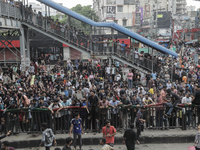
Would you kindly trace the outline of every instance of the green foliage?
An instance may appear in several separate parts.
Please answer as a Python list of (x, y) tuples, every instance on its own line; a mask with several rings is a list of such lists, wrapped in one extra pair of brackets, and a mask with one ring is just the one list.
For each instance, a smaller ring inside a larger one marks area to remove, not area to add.
[[(97, 22), (98, 20), (99, 19), (94, 10), (93, 10), (91, 5), (83, 6), (80, 4), (76, 5), (75, 7), (71, 8), (71, 10), (86, 17), (87, 18), (91, 19)], [(76, 27), (77, 30), (80, 29), (86, 33), (86, 34), (90, 34), (90, 25), (89, 25), (78, 20), (74, 18), (71, 18), (71, 25), (75, 27)], [(55, 22), (56, 19), (59, 19), (59, 22), (66, 24), (68, 23), (68, 16), (66, 15), (61, 16), (61, 14), (59, 14), (55, 16), (51, 16), (52, 20), (53, 18)]]

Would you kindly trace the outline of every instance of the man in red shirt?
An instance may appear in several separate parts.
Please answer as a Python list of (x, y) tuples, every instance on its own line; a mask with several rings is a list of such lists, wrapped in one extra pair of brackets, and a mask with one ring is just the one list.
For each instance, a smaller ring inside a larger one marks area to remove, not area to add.
[(110, 121), (106, 120), (108, 121), (105, 122), (106, 126), (102, 128), (103, 137), (106, 138), (106, 144), (107, 144), (113, 147), (114, 145), (114, 135), (118, 134), (117, 133), (116, 129), (115, 128), (115, 127), (110, 125)]

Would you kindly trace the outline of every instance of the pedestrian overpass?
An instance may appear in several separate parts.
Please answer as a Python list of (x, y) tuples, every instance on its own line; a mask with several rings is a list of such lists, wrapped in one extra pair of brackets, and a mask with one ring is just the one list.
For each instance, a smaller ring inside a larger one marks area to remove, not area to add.
[[(21, 62), (25, 67), (30, 60), (29, 34), (29, 29), (32, 29), (52, 38), (71, 47), (89, 55), (93, 54), (95, 53), (93, 44), (95, 45), (92, 41), (87, 39), (89, 42), (85, 45), (76, 41), (72, 40), (72, 34), (69, 29), (67, 34), (62, 34), (55, 29), (52, 29), (51, 26), (50, 9), (53, 9), (62, 13), (66, 15), (68, 20), (67, 21), (69, 27), (74, 26), (73, 21), (75, 20), (80, 22), (86, 25), (90, 26), (90, 30), (88, 31), (91, 37), (95, 29), (98, 30), (109, 31), (114, 38), (114, 34), (118, 33), (123, 34), (144, 44), (152, 49), (152, 53), (157, 51), (159, 52), (177, 57), (177, 53), (174, 52), (148, 39), (143, 37), (138, 34), (131, 31), (113, 22), (96, 22), (68, 9), (61, 5), (53, 1), (47, 0), (37, 0), (45, 5), (45, 16), (41, 16), (40, 15), (41, 19), (37, 19), (37, 23), (30, 22), (29, 20), (23, 7), (15, 7), (10, 4), (4, 2), (0, 2), (0, 31), (5, 30), (14, 29), (19, 31), (20, 35), (20, 44)], [(114, 51), (114, 43), (111, 51), (101, 52), (97, 54), (97, 57), (101, 58), (109, 56), (109, 58), (117, 60), (126, 64), (142, 72), (146, 73), (153, 70), (153, 67), (156, 67), (152, 56), (152, 60), (148, 60), (145, 65), (134, 60), (134, 57), (124, 56)], [(22, 3), (24, 6), (27, 5), (25, 0), (22, 0)], [(1, 42), (2, 44), (6, 46), (6, 44)], [(82, 38), (84, 41), (84, 37), (79, 37)], [(149, 64), (151, 64), (150, 67), (148, 66)]]

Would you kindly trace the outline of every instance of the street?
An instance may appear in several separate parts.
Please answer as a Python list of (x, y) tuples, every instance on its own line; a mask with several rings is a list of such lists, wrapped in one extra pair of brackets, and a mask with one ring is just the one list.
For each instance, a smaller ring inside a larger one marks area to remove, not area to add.
[[(192, 146), (195, 143), (182, 143), (176, 144), (178, 143), (173, 143), (171, 144), (146, 144), (136, 145), (136, 150), (188, 150), (188, 147)], [(83, 145), (82, 150), (100, 150), (101, 148), (101, 146), (99, 145), (94, 145), (90, 146), (84, 146)], [(126, 150), (126, 146), (124, 145), (115, 145), (114, 148), (116, 150)], [(26, 149), (19, 149), (22, 150), (36, 150), (39, 148), (28, 148)], [(61, 148), (61, 149), (63, 148), (59, 146), (57, 147), (52, 147), (51, 150), (54, 150), (56, 148)], [(39, 150), (45, 150), (45, 148), (43, 147)], [(71, 148), (73, 148), (72, 145)], [(77, 150), (79, 150), (78, 148)]]

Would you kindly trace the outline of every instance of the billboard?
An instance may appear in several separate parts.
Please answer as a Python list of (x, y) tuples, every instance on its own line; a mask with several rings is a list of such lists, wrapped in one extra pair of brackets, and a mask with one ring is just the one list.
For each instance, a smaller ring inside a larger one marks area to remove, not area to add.
[[(171, 12), (161, 11), (163, 12), (158, 12), (157, 17), (157, 22), (158, 28), (170, 28), (171, 24)], [(156, 12), (154, 12), (154, 26), (156, 23)]]
[(115, 5), (116, 4), (116, 0), (107, 0), (107, 5)]
[(135, 5), (135, 0), (124, 0), (124, 5)]
[(116, 15), (116, 6), (107, 6), (107, 10), (106, 19), (110, 20), (114, 20)]

